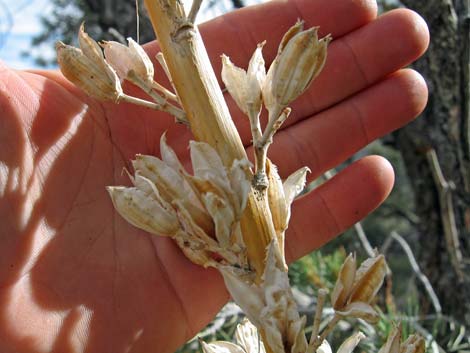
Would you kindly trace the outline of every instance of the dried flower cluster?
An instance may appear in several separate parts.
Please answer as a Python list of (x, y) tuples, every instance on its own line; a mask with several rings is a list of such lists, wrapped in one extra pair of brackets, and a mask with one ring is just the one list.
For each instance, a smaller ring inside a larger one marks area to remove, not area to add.
[(386, 272), (386, 265), (384, 256), (380, 255), (369, 259), (362, 263), (358, 270), (356, 264), (355, 256), (350, 254), (346, 259), (341, 268), (336, 285), (332, 293), (331, 301), (336, 313), (343, 317), (353, 317), (360, 318), (372, 323), (377, 322), (379, 318), (378, 314), (370, 304), (376, 295), (382, 285)]
[[(227, 56), (223, 56), (222, 79), (238, 106), (249, 118), (255, 152), (255, 168), (244, 158), (234, 159), (230, 165), (225, 165), (214, 147), (204, 142), (190, 142), (190, 151), (193, 174), (187, 172), (162, 135), (160, 145), (161, 158), (138, 154), (133, 162), (132, 187), (110, 186), (108, 190), (117, 212), (131, 224), (152, 234), (173, 238), (187, 257), (195, 263), (205, 267), (214, 267), (219, 270), (232, 297), (242, 308), (250, 321), (246, 320), (236, 329), (237, 344), (227, 342), (201, 343), (205, 353), (233, 352), (238, 353), (331, 353), (331, 348), (325, 339), (340, 319), (347, 317), (361, 318), (372, 323), (379, 317), (371, 304), (382, 284), (386, 269), (384, 256), (379, 255), (367, 260), (357, 269), (354, 255), (350, 255), (343, 264), (331, 298), (335, 316), (321, 332), (318, 325), (326, 293), (320, 293), (311, 340), (307, 341), (304, 329), (307, 318), (299, 316), (289, 283), (284, 251), (284, 240), (290, 217), (291, 204), (304, 188), (308, 167), (301, 168), (282, 182), (276, 167), (267, 157), (267, 151), (274, 135), (290, 114), (289, 104), (304, 92), (325, 65), (329, 36), (319, 39), (317, 27), (305, 30), (300, 20), (283, 37), (276, 57), (267, 72), (262, 54), (263, 42), (257, 46), (246, 71), (235, 66)], [(115, 42), (97, 43), (86, 34), (82, 25), (79, 32), (79, 49), (58, 42), (57, 46), (58, 60), (63, 74), (89, 95), (97, 99), (131, 103), (170, 113), (181, 123), (189, 124), (182, 103), (163, 54), (159, 53), (157, 59), (168, 76), (174, 92), (154, 81), (154, 68), (152, 62), (140, 45), (129, 38), (128, 46)], [(259, 236), (250, 229), (242, 229), (242, 220), (250, 198), (254, 195), (264, 211), (270, 234), (267, 248), (260, 254), (264, 271), (256, 273), (250, 260), (248, 239)], [(147, 100), (127, 95), (121, 85), (125, 79), (144, 91), (152, 100)], [(345, 340), (338, 353), (350, 353), (364, 336), (358, 333)], [(193, 25), (187, 25), (188, 21), (194, 18), (201, 2), (195, 2), (189, 17), (182, 16), (185, 30), (194, 30)], [(269, 113), (268, 121), (263, 132), (259, 121), (263, 104)], [(380, 353), (402, 353), (392, 339)], [(174, 40), (192, 40), (195, 36), (180, 36)], [(412, 350), (406, 348), (403, 352), (422, 353), (420, 349)], [(421, 341), (406, 343), (421, 348)], [(178, 13), (179, 9), (172, 9), (172, 16)]]
[[(153, 80), (154, 70), (152, 62), (141, 46), (129, 38), (129, 47), (113, 41), (102, 43), (104, 54), (99, 44), (86, 34), (83, 23), (78, 34), (80, 49), (60, 42), (56, 44), (57, 57), (60, 68), (64, 76), (93, 98), (104, 101), (112, 101), (116, 103), (123, 101), (153, 109), (167, 112), (175, 117), (177, 122), (187, 124), (186, 116), (182, 109), (169, 102), (171, 100), (178, 102), (177, 96)], [(123, 80), (128, 80), (139, 87), (151, 97), (153, 102), (124, 94), (121, 84)]]
[(173, 150), (167, 145), (165, 136), (162, 136), (160, 147), (162, 159), (152, 156), (138, 155), (132, 163), (135, 173), (134, 177), (131, 177), (134, 187), (108, 187), (115, 208), (129, 223), (152, 234), (173, 237), (188, 257), (195, 263), (205, 267), (210, 266), (231, 265), (243, 268), (248, 266), (239, 221), (245, 207), (250, 186), (246, 171), (250, 165), (245, 161), (235, 161), (229, 171), (224, 167), (219, 157), (212, 147), (205, 143), (191, 141), (190, 147), (191, 158), (194, 175), (189, 175), (184, 169)]
[(402, 341), (402, 334), (401, 325), (395, 327), (389, 335), (385, 344), (381, 348), (378, 353), (425, 353), (425, 340), (419, 335), (415, 334), (411, 335), (404, 341)]
[[(216, 341), (209, 344), (200, 341), (204, 353), (266, 353), (266, 350), (256, 328), (245, 318), (237, 327), (235, 335), (236, 340), (236, 344), (224, 341)], [(395, 326), (383, 346), (379, 349), (378, 353), (425, 353), (425, 340), (420, 336), (415, 334), (411, 335), (403, 342), (401, 338), (401, 326)], [(356, 332), (346, 339), (337, 350), (336, 353), (351, 353), (366, 336), (361, 332)], [(320, 353), (334, 353), (328, 341), (323, 340), (315, 352)]]
[[(268, 187), (266, 169), (267, 150), (272, 141), (273, 136), (290, 114), (291, 110), (288, 105), (302, 94), (321, 71), (326, 61), (327, 47), (331, 39), (330, 35), (318, 40), (318, 28), (304, 29), (303, 21), (299, 21), (289, 29), (282, 39), (276, 56), (267, 73), (262, 53), (264, 42), (258, 45), (249, 63), (247, 71), (235, 66), (226, 55), (222, 55), (222, 79), (227, 89), (239, 107), (248, 117), (250, 121), (256, 160), (254, 186), (258, 189), (264, 189)], [(261, 131), (260, 118), (262, 103), (269, 112), (268, 123), (264, 131)]]

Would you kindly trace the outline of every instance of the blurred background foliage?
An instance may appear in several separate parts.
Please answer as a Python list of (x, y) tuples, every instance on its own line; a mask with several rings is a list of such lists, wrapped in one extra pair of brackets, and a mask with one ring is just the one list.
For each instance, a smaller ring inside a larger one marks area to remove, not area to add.
[[(396, 185), (391, 195), (382, 206), (367, 217), (361, 224), (347, 231), (342, 236), (290, 266), (290, 275), (301, 311), (311, 318), (315, 307), (315, 297), (319, 288), (326, 288), (331, 292), (341, 265), (348, 253), (355, 252), (359, 260), (365, 259), (372, 247), (386, 253), (391, 271), (377, 304), (383, 309), (382, 319), (375, 328), (360, 321), (343, 323), (331, 339), (333, 348), (337, 348), (344, 337), (359, 329), (366, 333), (367, 339), (361, 344), (360, 349), (367, 352), (377, 352), (394, 323), (401, 322), (405, 336), (413, 332), (418, 332), (426, 336), (429, 352), (470, 352), (468, 301), (468, 277), (457, 279), (452, 273), (451, 253), (443, 244), (443, 221), (440, 217), (439, 196), (435, 186), (427, 185), (433, 179), (424, 167), (421, 179), (414, 174), (412, 165), (423, 165), (402, 150), (411, 146), (403, 141), (404, 132), (395, 133), (373, 143), (340, 166), (338, 170), (365, 155), (372, 154), (383, 155), (391, 161), (396, 173)], [(141, 44), (150, 40), (154, 37), (150, 23), (140, 3), (138, 22), (134, 2), (127, 0), (52, 0), (56, 6), (52, 15), (42, 19), (43, 31), (34, 38), (33, 45), (53, 44), (58, 38), (68, 43), (74, 43), (79, 24), (86, 21), (87, 31), (95, 38), (122, 41), (129, 36), (136, 38), (138, 32)], [(235, 304), (229, 303), (199, 336), (208, 341), (216, 339), (230, 340), (242, 314)], [(427, 16), (438, 10), (440, 3), (455, 7), (454, 11), (456, 16), (469, 8), (462, 8), (461, 1), (425, 1), (415, 0), (416, 9), (421, 10), (431, 27), (446, 21)], [(206, 18), (246, 5), (246, 0), (212, 0), (205, 3)], [(395, 0), (380, 0), (379, 11), (385, 12), (404, 5)], [(430, 59), (422, 59), (423, 65), (437, 64), (438, 60), (432, 60), (433, 50), (443, 51), (439, 44), (431, 42)], [(423, 68), (431, 90), (431, 103), (436, 93), (432, 74), (439, 75)], [(181, 353), (192, 352), (199, 349), (196, 338), (180, 349)], [(465, 256), (468, 252), (467, 241), (463, 241), (462, 271), (469, 266)], [(460, 195), (460, 205), (466, 212), (468, 205), (468, 190)], [(468, 238), (468, 229), (457, 220), (457, 226), (461, 238)], [(425, 284), (427, 279), (435, 291), (439, 302), (433, 301)], [(423, 195), (434, 201), (434, 210), (424, 209)], [(462, 95), (465, 99), (465, 61), (457, 75), (463, 75)], [(441, 239), (433, 248), (426, 247), (427, 237)], [(36, 56), (37, 63), (46, 64), (55, 58)], [(457, 295), (457, 289), (462, 292), (456, 307), (451, 297)], [(425, 184), (429, 191), (428, 196), (416, 190)], [(425, 149), (435, 148), (439, 154), (439, 147), (431, 144)], [(403, 2), (413, 9), (412, 0)], [(454, 283), (456, 287), (445, 287), (445, 283)], [(440, 276), (450, 276), (448, 280), (443, 282)], [(465, 104), (459, 110), (465, 115)], [(332, 313), (325, 310), (325, 319)], [(435, 227), (429, 231), (429, 225), (436, 223)], [(457, 21), (456, 32), (461, 27)], [(415, 256), (418, 262), (412, 266)], [(319, 179), (313, 187), (323, 181)], [(454, 104), (460, 104), (454, 99)]]

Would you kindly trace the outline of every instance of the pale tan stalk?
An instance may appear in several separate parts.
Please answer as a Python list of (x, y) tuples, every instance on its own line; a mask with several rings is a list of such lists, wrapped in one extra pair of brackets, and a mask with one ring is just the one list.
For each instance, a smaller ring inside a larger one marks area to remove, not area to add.
[(184, 124), (188, 124), (185, 112), (168, 102), (167, 98), (161, 96), (153, 90), (154, 85), (155, 87), (156, 81), (150, 84), (138, 76), (131, 70), (128, 74), (129, 79), (136, 85), (149, 95), (159, 106), (161, 110), (167, 112), (175, 117), (177, 122)]
[[(231, 118), (198, 30), (186, 17), (182, 4), (174, 0), (144, 0), (178, 96), (189, 120), (192, 132), (197, 140), (208, 143), (217, 150), (225, 166), (230, 167), (235, 159), (247, 159), (246, 154), (240, 138)], [(250, 264), (255, 270), (259, 280), (263, 272), (266, 249), (275, 234), (265, 196), (260, 194), (251, 193), (241, 221), (241, 226)]]
[(314, 346), (317, 340), (321, 322), (325, 300), (328, 293), (326, 289), (321, 288), (318, 292), (317, 301), (313, 325), (312, 327), (312, 331), (308, 348), (307, 353), (314, 353)]
[(322, 332), (320, 336), (316, 338), (314, 342), (312, 352), (316, 352), (318, 348), (321, 344), (326, 338), (333, 330), (341, 319), (341, 317), (336, 314), (335, 314), (331, 320), (330, 320), (325, 328)]

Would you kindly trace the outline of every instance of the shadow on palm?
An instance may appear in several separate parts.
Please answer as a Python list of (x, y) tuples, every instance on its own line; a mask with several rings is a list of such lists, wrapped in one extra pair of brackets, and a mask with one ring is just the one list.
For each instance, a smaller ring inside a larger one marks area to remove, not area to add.
[[(12, 228), (3, 236), (13, 244), (1, 248), (10, 251), (2, 256), (6, 274), (2, 276), (2, 324), (12, 336), (21, 337), (34, 345), (39, 332), (57, 332), (56, 337), (46, 335), (40, 345), (45, 348), (54, 345), (55, 351), (68, 352), (72, 340), (81, 340), (80, 335), (88, 336), (87, 349), (99, 351), (119, 350), (134, 340), (136, 345), (156, 345), (166, 334), (162, 325), (175, 331), (182, 342), (187, 336), (185, 304), (188, 299), (179, 297), (178, 290), (184, 295), (197, 296), (198, 286), (208, 288), (204, 281), (185, 281), (181, 283), (174, 276), (184, 279), (202, 277), (204, 271), (187, 262), (167, 239), (153, 238), (129, 225), (116, 214), (105, 189), (105, 185), (128, 184), (128, 179), (122, 169), (128, 166), (129, 159), (137, 153), (153, 153), (161, 133), (169, 127), (168, 135), (181, 134), (182, 127), (175, 127), (170, 118), (150, 116), (147, 112), (91, 104), (87, 107), (73, 94), (50, 80), (24, 73), (22, 77), (32, 85), (29, 89), (19, 78), (9, 85), (16, 84), (31, 101), (35, 102), (33, 107), (24, 107), (18, 102), (1, 102), (11, 111), (4, 130), (15, 144), (14, 154), (4, 151), (0, 158), (10, 170), (18, 170), (19, 185), (13, 180), (8, 180), (6, 192), (0, 202), (2, 211), (9, 207), (21, 207), (24, 219), (10, 220)], [(224, 301), (222, 287), (218, 287), (218, 294), (213, 297), (213, 310)], [(21, 317), (27, 315), (28, 321), (13, 320), (12, 312)], [(22, 118), (27, 129), (21, 128)], [(207, 282), (213, 276), (205, 276)], [(166, 254), (159, 258), (161, 252)]]

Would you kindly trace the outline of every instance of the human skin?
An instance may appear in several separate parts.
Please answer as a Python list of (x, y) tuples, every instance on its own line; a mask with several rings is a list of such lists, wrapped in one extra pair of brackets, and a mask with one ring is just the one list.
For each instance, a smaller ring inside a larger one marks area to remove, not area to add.
[[(100, 103), (86, 96), (55, 71), (15, 71), (1, 65), (0, 73), (0, 353), (42, 352), (94, 352), (98, 353), (145, 352), (172, 352), (206, 325), (229, 298), (217, 271), (199, 267), (189, 262), (169, 239), (152, 236), (131, 226), (116, 214), (105, 190), (106, 185), (129, 185), (129, 180), (123, 170), (136, 153), (157, 154), (160, 136), (166, 131), (169, 142), (187, 165), (190, 132), (167, 115), (125, 104)], [(334, 39), (329, 48), (326, 66), (309, 90), (292, 105), (293, 113), (276, 137), (269, 155), (284, 176), (304, 165), (311, 167), (311, 180), (340, 163), (371, 141), (408, 123), (423, 110), (427, 99), (427, 89), (423, 78), (412, 70), (402, 69), (423, 54), (430, 40), (426, 24), (416, 13), (401, 9), (377, 18), (375, 0), (292, 0), (273, 2), (233, 12), (200, 27), (216, 71), (221, 72), (220, 54), (224, 52), (239, 66), (246, 65), (257, 43), (267, 39), (264, 54), (268, 63), (274, 58), (281, 35), (299, 18), (306, 20), (306, 27), (319, 26), (321, 35), (331, 33)], [(289, 260), (293, 260), (321, 246), (375, 209), (389, 195), (394, 179), (391, 165), (380, 156), (369, 156), (355, 162), (329, 181), (295, 203), (287, 238), (286, 250)], [(248, 153), (252, 155), (248, 123), (230, 98), (226, 97)], [(149, 53), (156, 54), (157, 43), (145, 46)]]

